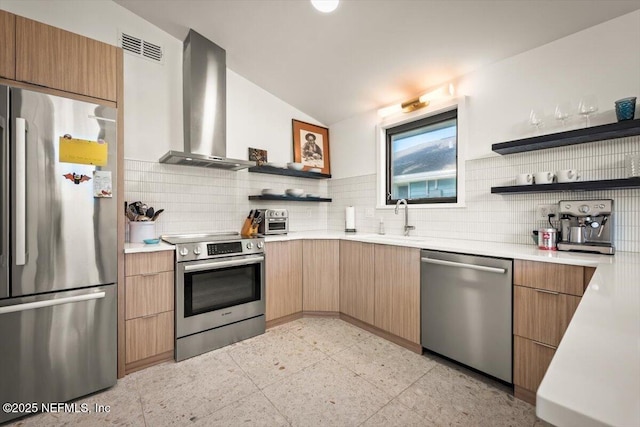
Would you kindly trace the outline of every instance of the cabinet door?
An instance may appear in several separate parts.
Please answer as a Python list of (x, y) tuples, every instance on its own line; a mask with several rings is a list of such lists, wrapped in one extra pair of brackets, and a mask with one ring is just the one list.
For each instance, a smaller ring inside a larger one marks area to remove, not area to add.
[(0, 9), (0, 77), (11, 79), (15, 79), (15, 22), (16, 16)]
[(420, 344), (420, 249), (381, 245), (375, 245), (375, 292), (374, 325), (386, 331), (415, 343)]
[(174, 304), (174, 273), (170, 271), (159, 273), (152, 273), (144, 275), (130, 276), (126, 277), (125, 285), (126, 319), (130, 319), (173, 310)]
[(535, 393), (537, 390), (555, 353), (555, 349), (522, 337), (514, 336), (514, 384)]
[(21, 17), (16, 17), (16, 80), (23, 81), (68, 92), (114, 101), (116, 100), (116, 47), (103, 43), (54, 27)]
[(174, 349), (174, 311), (166, 311), (168, 312), (161, 313), (157, 315), (156, 345), (156, 349), (157, 355)]
[(584, 280), (585, 278), (584, 267), (580, 266), (569, 265), (541, 262), (514, 260), (514, 284), (527, 287), (542, 289), (579, 296), (582, 296), (584, 291)]
[(536, 341), (557, 347), (580, 301), (579, 297), (543, 290), (514, 286), (514, 334)]
[(157, 315), (134, 319), (126, 321), (126, 363), (131, 363), (157, 354)]
[(125, 257), (125, 275), (130, 276), (150, 274), (174, 270), (174, 251), (158, 251), (160, 252), (138, 253), (127, 254)]
[(268, 321), (303, 311), (302, 310), (302, 241), (289, 241), (287, 242), (270, 242), (265, 245), (266, 268), (266, 320)]
[(374, 244), (346, 241), (340, 241), (340, 312), (370, 324), (374, 324), (374, 302), (375, 298), (374, 275)]
[(335, 240), (305, 240), (303, 243), (303, 311), (317, 311), (338, 312), (340, 308), (339, 298), (340, 294), (339, 285), (339, 241)]

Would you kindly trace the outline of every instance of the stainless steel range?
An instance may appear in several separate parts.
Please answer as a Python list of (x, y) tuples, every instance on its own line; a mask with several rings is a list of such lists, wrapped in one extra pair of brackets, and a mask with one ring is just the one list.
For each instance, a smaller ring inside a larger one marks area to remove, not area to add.
[(265, 332), (265, 292), (264, 285), (265, 273), (264, 238), (241, 238), (239, 233), (211, 233), (207, 234), (173, 235), (161, 236), (164, 241), (176, 245), (175, 291), (176, 307), (176, 334), (175, 357), (179, 361), (261, 334)]

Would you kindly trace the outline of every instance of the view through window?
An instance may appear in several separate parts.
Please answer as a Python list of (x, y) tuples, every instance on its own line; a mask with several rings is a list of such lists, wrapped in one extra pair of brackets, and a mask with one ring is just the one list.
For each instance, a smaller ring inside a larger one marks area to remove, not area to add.
[(400, 199), (405, 199), (411, 204), (457, 203), (458, 154), (457, 145), (457, 110), (452, 110), (392, 128), (386, 130), (387, 148), (387, 184), (386, 188), (387, 204), (394, 204)]

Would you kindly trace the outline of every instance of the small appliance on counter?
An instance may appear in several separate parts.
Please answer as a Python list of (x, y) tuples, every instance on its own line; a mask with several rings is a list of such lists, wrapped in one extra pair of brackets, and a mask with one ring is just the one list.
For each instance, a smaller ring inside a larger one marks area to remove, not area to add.
[(256, 211), (263, 219), (258, 225), (258, 234), (263, 235), (279, 235), (288, 233), (288, 229), (289, 217), (288, 210), (284, 209), (257, 209)]
[(590, 252), (613, 255), (615, 250), (613, 243), (613, 233), (614, 221), (613, 200), (609, 199), (602, 200), (570, 200), (560, 201), (558, 212), (561, 216), (562, 239), (557, 246), (558, 250), (567, 251)]

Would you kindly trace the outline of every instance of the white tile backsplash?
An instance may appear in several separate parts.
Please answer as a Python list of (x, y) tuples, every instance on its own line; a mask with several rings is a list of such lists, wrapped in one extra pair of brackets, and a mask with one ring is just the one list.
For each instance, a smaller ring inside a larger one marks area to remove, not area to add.
[[(346, 206), (355, 206), (357, 231), (377, 233), (380, 219), (384, 219), (387, 234), (402, 235), (403, 215), (395, 215), (392, 209), (376, 209), (376, 178), (374, 174), (341, 179), (317, 180), (263, 174), (161, 164), (156, 162), (125, 160), (125, 201), (140, 200), (157, 209), (166, 209), (157, 223), (157, 234), (191, 232), (239, 230), (250, 209), (276, 207), (290, 210), (290, 231), (324, 230), (344, 230), (344, 212)], [(615, 237), (617, 251), (640, 252), (640, 189), (583, 192), (518, 194), (490, 194), (491, 186), (513, 185), (517, 174), (568, 169), (579, 169), (583, 180), (626, 178), (624, 159), (626, 154), (640, 154), (640, 136), (552, 149), (466, 161), (466, 208), (409, 209), (409, 223), (417, 227), (411, 235), (439, 238), (450, 238), (525, 244), (531, 244), (531, 231), (545, 225), (534, 217), (537, 204), (556, 203), (560, 200), (610, 198), (615, 200)], [(260, 194), (262, 188), (301, 188), (308, 192), (333, 198), (333, 203), (248, 201), (248, 195)], [(374, 212), (374, 218), (366, 218), (367, 210)]]
[[(554, 203), (566, 199), (571, 200), (609, 198), (614, 200), (615, 218), (615, 246), (618, 251), (640, 252), (640, 189), (576, 192), (564, 192), (521, 194), (490, 194), (491, 186), (515, 185), (516, 174), (573, 169), (580, 171), (583, 180), (593, 180), (626, 178), (624, 155), (640, 153), (640, 136), (586, 144), (466, 161), (466, 208), (409, 209), (409, 224), (417, 227), (411, 235), (439, 238), (465, 239), (522, 244), (531, 244), (531, 231), (544, 225), (544, 221), (537, 221), (535, 215), (536, 205)], [(388, 209), (376, 209), (376, 175), (370, 175), (330, 180), (329, 191), (333, 200), (328, 213), (328, 229), (336, 231), (344, 229), (344, 211), (346, 206), (354, 206), (356, 210), (356, 225), (359, 232), (377, 233), (380, 219), (384, 220), (386, 233), (400, 235), (402, 231), (404, 212), (399, 215)], [(375, 209), (375, 218), (366, 218), (366, 210)]]
[(171, 233), (239, 230), (250, 210), (254, 208), (287, 208), (290, 213), (290, 231), (301, 231), (326, 229), (327, 219), (327, 203), (311, 202), (249, 201), (247, 196), (260, 194), (263, 188), (285, 189), (290, 188), (302, 188), (308, 193), (315, 193), (324, 196), (328, 196), (328, 185), (326, 180), (317, 180), (252, 173), (245, 170), (236, 172), (216, 169), (171, 165), (127, 159), (125, 163), (125, 200), (130, 202), (142, 201), (155, 209), (165, 209), (156, 224), (156, 231), (158, 235)]

